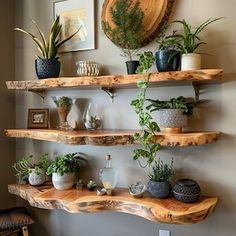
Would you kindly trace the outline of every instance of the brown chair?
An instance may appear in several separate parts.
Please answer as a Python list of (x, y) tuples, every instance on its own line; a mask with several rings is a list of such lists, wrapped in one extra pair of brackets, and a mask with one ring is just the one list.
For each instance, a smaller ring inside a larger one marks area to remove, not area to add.
[(29, 236), (28, 230), (27, 226), (33, 223), (34, 223), (30, 215), (25, 207), (13, 207), (15, 208), (4, 209), (0, 210), (0, 236), (16, 236), (18, 235)]

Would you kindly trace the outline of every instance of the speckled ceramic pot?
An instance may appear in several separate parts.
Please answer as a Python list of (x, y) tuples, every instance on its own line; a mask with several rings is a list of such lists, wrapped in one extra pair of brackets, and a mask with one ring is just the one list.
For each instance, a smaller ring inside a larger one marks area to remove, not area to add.
[(187, 126), (187, 115), (183, 114), (183, 110), (179, 109), (160, 109), (159, 112), (160, 121), (159, 122), (160, 127), (167, 128), (182, 128), (186, 126)]
[(41, 185), (45, 182), (46, 178), (46, 175), (45, 170), (41, 169), (40, 169), (38, 174), (35, 169), (31, 169), (30, 171), (32, 171), (29, 174), (28, 180), (29, 180), (30, 185), (36, 186)]
[(169, 182), (157, 182), (150, 180), (147, 185), (147, 191), (153, 196), (159, 198), (165, 198), (169, 197), (171, 190), (171, 186)]

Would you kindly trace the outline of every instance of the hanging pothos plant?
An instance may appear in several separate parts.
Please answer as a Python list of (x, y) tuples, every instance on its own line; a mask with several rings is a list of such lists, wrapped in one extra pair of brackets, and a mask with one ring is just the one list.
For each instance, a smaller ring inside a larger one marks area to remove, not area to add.
[[(145, 106), (146, 98), (146, 92), (148, 85), (150, 75), (149, 73), (146, 80), (142, 80), (137, 82), (138, 94), (137, 98), (131, 101), (131, 105), (134, 106), (136, 114), (138, 115), (139, 120), (139, 124), (141, 128), (141, 131), (134, 134), (134, 141), (140, 142), (141, 147), (134, 150), (134, 154), (133, 156), (134, 160), (138, 160), (139, 164), (144, 168), (149, 165), (153, 162), (159, 149), (159, 145), (151, 140), (153, 136), (156, 132), (160, 131), (159, 125), (155, 122)], [(150, 70), (155, 60), (154, 56), (153, 56), (152, 52), (146, 52), (140, 56), (141, 59), (139, 68), (137, 69), (139, 73), (148, 73)], [(143, 165), (139, 162), (142, 157), (145, 161), (146, 159), (146, 163), (147, 164)]]

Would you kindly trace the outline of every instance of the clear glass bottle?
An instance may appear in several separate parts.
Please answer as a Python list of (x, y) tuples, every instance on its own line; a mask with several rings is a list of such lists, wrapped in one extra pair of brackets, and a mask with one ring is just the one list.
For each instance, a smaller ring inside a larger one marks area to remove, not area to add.
[(117, 179), (117, 171), (114, 170), (111, 165), (112, 159), (111, 155), (106, 155), (105, 160), (105, 166), (102, 170), (101, 168), (99, 175), (102, 182), (104, 188), (109, 191), (114, 189), (116, 185)]

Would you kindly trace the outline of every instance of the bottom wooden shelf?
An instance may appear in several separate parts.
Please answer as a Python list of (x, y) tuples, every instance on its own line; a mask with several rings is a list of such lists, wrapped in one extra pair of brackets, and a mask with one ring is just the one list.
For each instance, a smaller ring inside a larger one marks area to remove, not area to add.
[(83, 212), (87, 213), (91, 212), (112, 211), (127, 213), (139, 216), (152, 221), (165, 223), (180, 224), (192, 224), (203, 220), (207, 217), (212, 214), (217, 203), (218, 199), (215, 197), (201, 197), (199, 202), (190, 204), (182, 203), (172, 198), (164, 199), (159, 199), (151, 197), (146, 192), (143, 198), (134, 198), (130, 196), (127, 189), (116, 189), (114, 196), (97, 196), (95, 192), (91, 192), (87, 190), (81, 190), (73, 189), (62, 191), (58, 191), (49, 183), (39, 187), (35, 187), (28, 185), (24, 185), (14, 184), (8, 185), (9, 192), (18, 196), (28, 201), (31, 206), (46, 209), (63, 209), (69, 212), (74, 213)]

